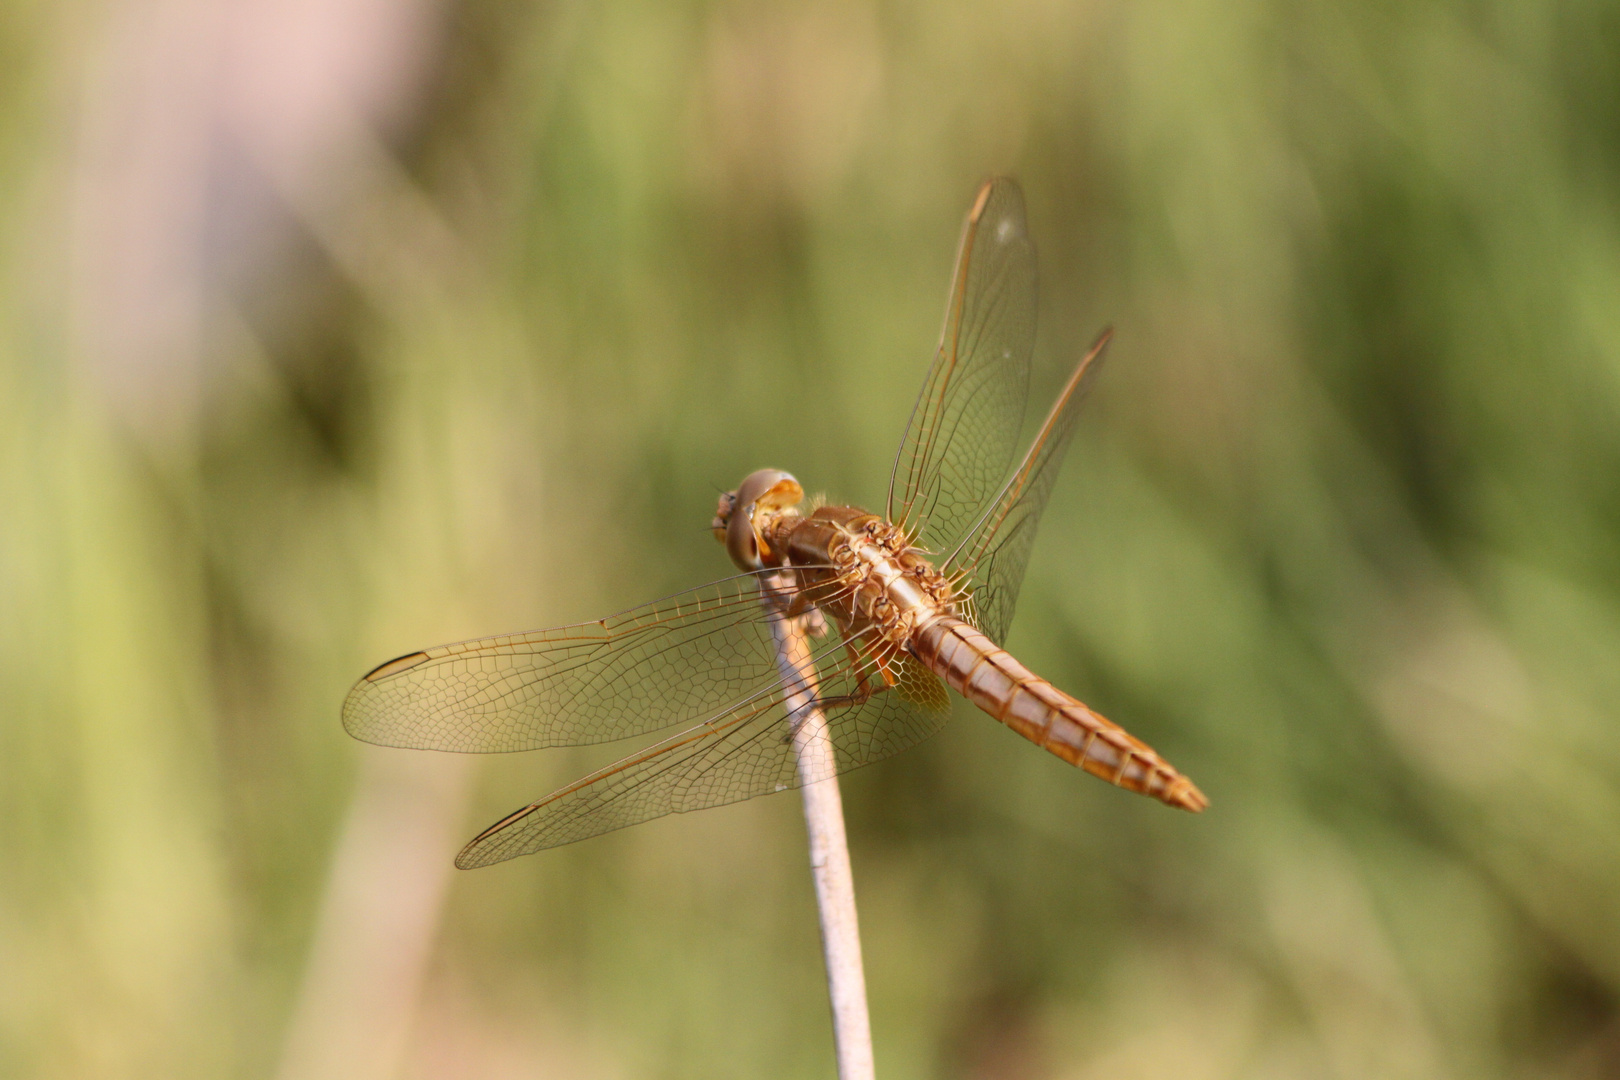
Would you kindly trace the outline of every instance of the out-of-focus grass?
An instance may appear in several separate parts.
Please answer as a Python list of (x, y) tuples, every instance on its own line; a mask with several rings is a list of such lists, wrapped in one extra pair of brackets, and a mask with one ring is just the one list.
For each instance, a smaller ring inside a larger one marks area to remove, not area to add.
[[(1201, 784), (1214, 806), (1195, 819), (1094, 783), (965, 708), (941, 739), (845, 783), (882, 1076), (1598, 1077), (1620, 1068), (1620, 233), (1620, 19), (1604, 4), (1068, 4), (528, 5), (501, 2), (454, 8), (418, 124), (386, 149), (363, 142), (323, 183), (287, 199), (292, 228), (270, 271), (233, 285), (201, 326), (210, 389), (176, 435), (128, 422), (81, 354), (66, 251), (73, 154), (37, 112), (101, 54), (26, 10), (0, 24), (9, 55), (37, 58), (0, 86), (0, 235), (0, 813), (0, 1074), (22, 1076), (266, 1076), (280, 1059), (359, 754), (335, 719), (347, 683), (379, 659), (433, 642), (586, 618), (723, 574), (725, 559), (705, 530), (717, 486), (770, 463), (834, 497), (874, 505), (934, 339), (959, 217), (984, 173), (1019, 174), (1042, 258), (1042, 393), (1106, 321), (1120, 336), (1044, 526), (1010, 645), (1031, 665), (1140, 734)], [(456, 879), (400, 1068), (406, 1076), (827, 1076), (831, 1047), (797, 803), (780, 798), (669, 820)], [(487, 762), (462, 828), (467, 834), (604, 756), (561, 752)]]

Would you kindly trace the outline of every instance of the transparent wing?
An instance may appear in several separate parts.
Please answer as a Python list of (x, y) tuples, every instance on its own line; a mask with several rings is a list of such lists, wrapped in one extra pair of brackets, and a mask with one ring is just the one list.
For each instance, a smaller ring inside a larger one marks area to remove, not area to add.
[(342, 708), (343, 725), (356, 739), (388, 746), (468, 752), (505, 752), (612, 741), (704, 719), (778, 682), (770, 622), (759, 600), (758, 575), (750, 572), (592, 622), (452, 644), (400, 657), (378, 667), (353, 686)]
[(1080, 407), (1097, 374), (1112, 331), (1105, 331), (1077, 366), (1023, 459), (992, 505), (944, 561), (942, 568), (948, 575), (961, 575), (969, 598), (966, 606), (969, 619), (997, 643), (1002, 643), (1010, 625), (1038, 525), (1077, 422)]
[(1016, 181), (1003, 177), (983, 185), (965, 224), (939, 349), (927, 375), (898, 452), (891, 478), (886, 515), (924, 548), (936, 552), (950, 551), (998, 492), (1012, 462), (1023, 421), (1035, 329), (1036, 283), (1034, 248), (1027, 231), (1023, 198)]
[[(790, 716), (780, 683), (738, 702), (697, 725), (622, 760), (500, 820), (469, 843), (457, 857), (456, 865), (466, 870), (572, 842), (670, 814), (707, 808), (799, 786), (801, 782), (792, 732), (796, 717)], [(831, 641), (816, 650), (815, 663), (835, 761), (833, 772), (843, 772), (892, 756), (935, 733), (949, 715), (949, 699), (939, 678), (909, 656), (901, 661), (898, 685), (879, 689), (862, 703), (837, 702), (856, 691), (856, 672), (839, 642)]]

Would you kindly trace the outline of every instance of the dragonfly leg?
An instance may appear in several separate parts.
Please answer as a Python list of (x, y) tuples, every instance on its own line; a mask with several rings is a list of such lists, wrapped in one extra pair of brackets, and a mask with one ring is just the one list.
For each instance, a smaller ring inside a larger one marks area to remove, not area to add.
[(845, 639), (844, 646), (856, 678), (856, 686), (851, 693), (816, 698), (802, 710), (802, 715), (790, 718), (789, 731), (782, 739), (783, 743), (792, 741), (799, 728), (809, 717), (811, 707), (823, 709), (842, 708), (865, 704), (880, 689), (887, 689), (887, 685), (875, 688), (868, 679), (869, 671), (874, 668), (881, 673), (882, 667), (875, 660), (860, 655), (853, 641)]
[(780, 575), (774, 587), (773, 603), (787, 619), (802, 619), (801, 627), (808, 636), (818, 639), (823, 638), (827, 631), (827, 621), (820, 607), (813, 602), (807, 590), (796, 588), (787, 575)]
[(883, 687), (875, 687), (868, 678), (871, 671), (876, 670), (881, 676), (884, 672), (882, 664), (874, 658), (860, 655), (853, 640), (846, 640), (844, 646), (856, 678), (856, 686), (850, 693), (819, 698), (818, 704), (824, 707), (846, 707), (864, 704), (880, 689), (887, 689), (888, 681), (885, 676)]

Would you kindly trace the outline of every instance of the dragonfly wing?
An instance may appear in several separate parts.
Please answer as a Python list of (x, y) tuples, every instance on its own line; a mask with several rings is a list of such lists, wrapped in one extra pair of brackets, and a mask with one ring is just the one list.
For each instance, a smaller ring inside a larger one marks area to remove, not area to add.
[(886, 515), (926, 549), (938, 552), (950, 551), (998, 491), (1013, 460), (1027, 398), (1036, 316), (1035, 250), (1028, 234), (1022, 193), (1014, 180), (1000, 177), (981, 188), (964, 229), (939, 349), (926, 377), (900, 447), (891, 477)]
[(1104, 332), (1077, 366), (1023, 459), (988, 510), (946, 558), (942, 568), (948, 574), (963, 574), (969, 619), (997, 643), (1005, 642), (1038, 525), (1077, 423), (1080, 407), (1096, 376), (1112, 332)]
[(760, 603), (758, 573), (733, 577), (589, 623), (447, 645), (398, 658), (375, 669), (351, 688), (342, 710), (344, 726), (356, 738), (381, 745), (466, 752), (504, 752), (613, 741), (708, 717), (769, 690), (779, 682), (768, 614)]
[[(792, 724), (783, 689), (779, 684), (509, 815), (472, 840), (457, 857), (457, 866), (470, 869), (576, 841), (669, 814), (717, 806), (800, 786)], [(831, 704), (856, 689), (855, 673), (839, 643), (819, 647), (815, 661), (838, 773), (900, 753), (938, 730), (950, 712), (944, 685), (918, 662), (904, 663), (897, 687), (882, 688), (858, 704)]]

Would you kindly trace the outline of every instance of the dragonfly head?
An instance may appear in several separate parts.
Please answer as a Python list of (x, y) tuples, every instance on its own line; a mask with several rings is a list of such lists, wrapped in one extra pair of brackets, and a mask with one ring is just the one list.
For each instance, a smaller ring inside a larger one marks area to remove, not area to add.
[(717, 540), (724, 543), (733, 562), (742, 570), (756, 570), (768, 565), (780, 565), (780, 554), (771, 550), (763, 535), (768, 520), (791, 511), (804, 497), (803, 489), (792, 475), (781, 470), (763, 469), (748, 475), (735, 491), (722, 494), (711, 527)]

